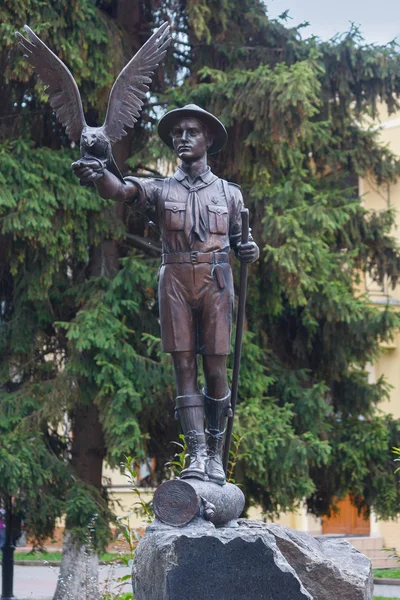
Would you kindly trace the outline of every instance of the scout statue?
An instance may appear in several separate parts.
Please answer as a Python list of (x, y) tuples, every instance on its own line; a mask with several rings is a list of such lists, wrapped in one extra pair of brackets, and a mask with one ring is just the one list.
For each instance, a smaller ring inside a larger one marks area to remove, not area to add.
[[(159, 299), (162, 345), (163, 351), (171, 353), (174, 365), (177, 393), (175, 410), (184, 434), (190, 457), (190, 465), (182, 471), (181, 477), (207, 479), (222, 486), (225, 482), (225, 474), (222, 463), (222, 449), (227, 419), (231, 415), (230, 394), (227, 378), (227, 358), (230, 352), (230, 346), (234, 293), (232, 274), (229, 262), (229, 251), (232, 247), (240, 261), (253, 262), (259, 257), (259, 249), (253, 240), (241, 245), (241, 212), (243, 201), (239, 187), (217, 177), (207, 164), (207, 155), (221, 151), (227, 140), (227, 130), (216, 117), (194, 104), (166, 113), (158, 125), (158, 133), (162, 140), (176, 151), (180, 163), (174, 175), (165, 179), (139, 179), (127, 176), (123, 182), (106, 169), (98, 170), (98, 164), (85, 158), (73, 164), (74, 173), (82, 182), (93, 181), (102, 197), (125, 201), (132, 200), (141, 211), (155, 209), (162, 236), (163, 251), (159, 282)], [(197, 354), (202, 354), (205, 388), (199, 392)]]
[[(241, 214), (243, 203), (240, 188), (217, 177), (207, 164), (207, 155), (221, 151), (227, 140), (226, 128), (214, 115), (193, 104), (167, 112), (158, 124), (158, 132), (162, 140), (177, 153), (180, 163), (173, 176), (163, 179), (123, 178), (113, 158), (111, 144), (126, 135), (126, 128), (133, 126), (138, 117), (154, 70), (162, 59), (170, 42), (169, 28), (166, 22), (149, 39), (120, 73), (111, 91), (105, 121), (102, 127), (92, 128), (86, 124), (78, 88), (69, 70), (28, 26), (24, 26), (29, 39), (16, 33), (26, 57), (47, 87), (50, 103), (72, 141), (80, 141), (81, 159), (72, 165), (73, 171), (83, 184), (93, 182), (102, 198), (133, 202), (143, 212), (154, 211), (161, 231), (163, 250), (159, 281), (159, 299), (162, 343), (163, 351), (171, 353), (175, 372), (177, 392), (175, 413), (180, 422), (189, 451), (190, 463), (181, 473), (182, 478), (196, 478), (224, 485), (226, 480), (222, 459), (222, 453), (228, 417), (232, 417), (231, 395), (227, 379), (227, 358), (230, 352), (230, 346), (234, 293), (229, 254), (231, 247), (242, 264), (257, 261), (259, 254), (258, 246), (251, 240), (243, 244)], [(198, 385), (197, 353), (202, 355), (205, 387), (201, 392)]]

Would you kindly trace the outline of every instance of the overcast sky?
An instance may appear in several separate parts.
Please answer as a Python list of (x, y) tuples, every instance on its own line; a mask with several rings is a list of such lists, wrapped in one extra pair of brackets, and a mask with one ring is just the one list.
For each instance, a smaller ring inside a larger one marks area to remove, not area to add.
[(359, 25), (366, 41), (370, 43), (386, 43), (397, 37), (397, 42), (400, 43), (400, 0), (265, 0), (268, 9), (268, 13), (271, 18), (275, 17), (289, 9), (289, 14), (293, 19), (286, 23), (296, 25), (304, 21), (310, 21), (310, 27), (304, 30), (303, 37), (314, 34), (325, 40), (336, 34), (348, 30), (351, 20)]

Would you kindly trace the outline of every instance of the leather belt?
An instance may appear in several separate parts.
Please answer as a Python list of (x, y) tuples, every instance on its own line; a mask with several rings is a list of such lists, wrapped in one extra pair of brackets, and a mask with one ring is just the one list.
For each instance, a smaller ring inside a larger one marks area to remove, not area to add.
[(178, 264), (187, 263), (196, 264), (203, 263), (214, 264), (229, 263), (229, 255), (225, 252), (211, 252), (205, 253), (194, 251), (190, 252), (163, 254), (162, 257), (162, 265), (169, 264)]

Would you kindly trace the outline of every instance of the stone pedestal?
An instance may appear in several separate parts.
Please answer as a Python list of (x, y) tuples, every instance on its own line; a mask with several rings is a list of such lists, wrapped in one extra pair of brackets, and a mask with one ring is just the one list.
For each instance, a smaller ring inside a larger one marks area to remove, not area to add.
[(344, 540), (318, 540), (309, 535), (276, 525), (240, 519), (238, 528), (217, 528), (201, 519), (196, 519), (186, 527), (170, 527), (159, 522), (152, 524), (138, 545), (133, 568), (133, 585), (135, 600), (373, 600), (373, 584), (370, 560)]

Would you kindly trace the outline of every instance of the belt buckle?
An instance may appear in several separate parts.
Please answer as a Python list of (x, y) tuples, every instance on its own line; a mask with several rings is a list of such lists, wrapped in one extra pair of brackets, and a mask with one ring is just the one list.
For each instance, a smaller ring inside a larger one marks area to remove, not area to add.
[(197, 251), (194, 251), (190, 252), (190, 260), (191, 264), (196, 264), (197, 262), (199, 252)]

